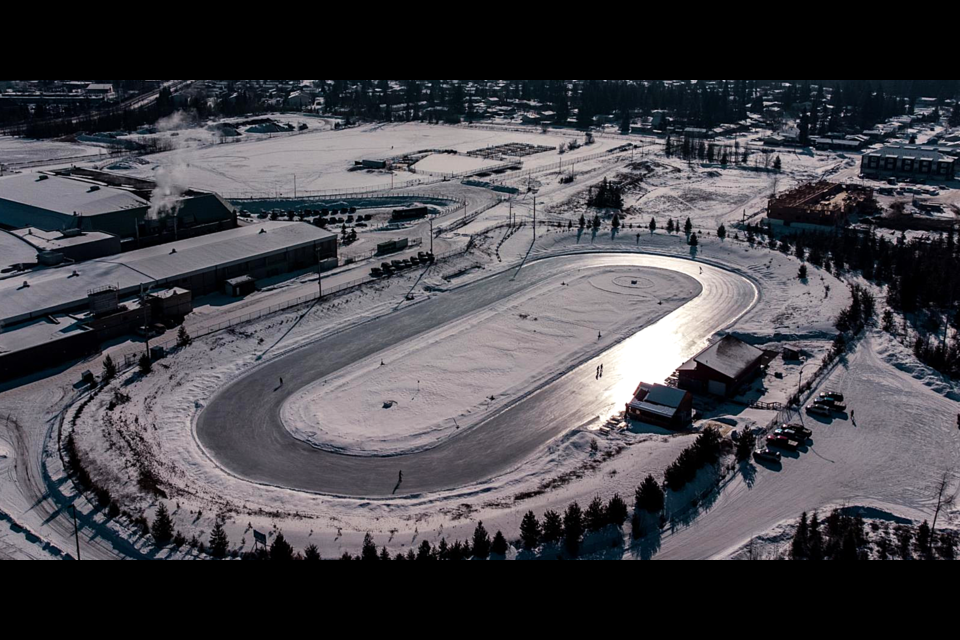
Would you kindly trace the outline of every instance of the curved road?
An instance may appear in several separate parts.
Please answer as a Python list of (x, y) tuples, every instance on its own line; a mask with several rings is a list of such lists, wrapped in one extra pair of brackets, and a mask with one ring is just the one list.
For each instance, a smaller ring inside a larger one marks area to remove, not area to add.
[[(546, 258), (529, 263), (518, 272), (511, 269), (320, 340), (252, 370), (217, 393), (197, 418), (196, 438), (210, 457), (229, 473), (259, 483), (332, 495), (374, 497), (392, 495), (400, 470), (404, 470), (403, 483), (396, 493), (407, 495), (458, 487), (488, 479), (515, 467), (551, 439), (575, 427), (603, 419), (623, 404), (639, 380), (660, 381), (701, 347), (712, 334), (740, 318), (759, 299), (756, 287), (743, 277), (715, 267), (677, 258), (631, 254), (583, 254)], [(426, 451), (391, 457), (356, 457), (321, 451), (291, 437), (280, 421), (280, 409), (289, 396), (309, 384), (389, 346), (475, 312), (514, 293), (577, 269), (620, 266), (651, 267), (676, 270), (700, 281), (701, 294), (648, 327), (527, 396), (522, 397), (485, 422)], [(595, 385), (595, 366), (602, 358), (605, 368), (601, 386), (584, 393), (585, 384)], [(275, 389), (281, 375), (285, 386)]]

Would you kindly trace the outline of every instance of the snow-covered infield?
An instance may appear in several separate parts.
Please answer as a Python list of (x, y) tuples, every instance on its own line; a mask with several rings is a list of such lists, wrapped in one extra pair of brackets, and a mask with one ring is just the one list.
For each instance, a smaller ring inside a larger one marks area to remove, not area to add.
[[(575, 499), (584, 507), (595, 495), (629, 497), (648, 473), (658, 478), (692, 437), (651, 430), (594, 430), (574, 426), (518, 467), (488, 482), (430, 494), (370, 500), (327, 496), (252, 483), (224, 472), (196, 443), (192, 423), (215, 392), (265, 359), (277, 357), (319, 337), (394, 309), (411, 291), (416, 298), (450, 285), (435, 273), (415, 285), (411, 274), (356, 291), (309, 311), (294, 309), (207, 337), (159, 362), (149, 377), (126, 372), (86, 406), (73, 431), (89, 472), (128, 510), (151, 518), (159, 500), (136, 486), (144, 468), (159, 477), (178, 528), (205, 541), (217, 513), (226, 516), (231, 547), (249, 551), (253, 543), (251, 529), (283, 534), (298, 550), (314, 542), (326, 558), (357, 552), (366, 531), (393, 553), (429, 541), (468, 539), (477, 520), (515, 540), (524, 511), (562, 510)], [(500, 313), (479, 324), (452, 325), (395, 347), (379, 356), (309, 387), (284, 410), (288, 428), (315, 445), (370, 455), (427, 447), (448, 437), (453, 417), (462, 428), (532, 387), (543, 375), (580, 359), (595, 330), (589, 324), (600, 317), (627, 333), (656, 319), (643, 295), (662, 295), (670, 277), (648, 271), (634, 275), (613, 269), (549, 287), (551, 294), (528, 294), (499, 302)], [(744, 542), (808, 511), (834, 504), (869, 504), (918, 520), (930, 513), (930, 486), (943, 466), (956, 463), (957, 385), (916, 362), (908, 348), (875, 330), (828, 374), (825, 384), (841, 389), (857, 409), (857, 425), (846, 419), (815, 423), (812, 450), (786, 459), (779, 473), (760, 468), (732, 476), (709, 501), (691, 510), (691, 501), (716, 482), (709, 470), (686, 492), (669, 496), (668, 511), (683, 514), (657, 537), (649, 554), (627, 541), (615, 557), (740, 557)], [(667, 157), (649, 145), (645, 155), (657, 168), (625, 202), (637, 212), (624, 220), (637, 226), (612, 238), (607, 224), (597, 237), (542, 227), (531, 247), (529, 195), (516, 197), (512, 212), (528, 224), (514, 235), (496, 226), (508, 219), (506, 203), (489, 210), (458, 233), (476, 233), (473, 252), (444, 265), (443, 273), (473, 268), (457, 279), (460, 284), (532, 258), (574, 251), (641, 251), (709, 262), (749, 277), (760, 289), (760, 301), (729, 331), (772, 351), (786, 344), (803, 350), (805, 362), (774, 361), (749, 398), (782, 403), (818, 367), (835, 334), (834, 318), (850, 302), (846, 283), (810, 264), (807, 281), (798, 280), (796, 258), (734, 240), (732, 223), (758, 213), (773, 189), (856, 169), (857, 157), (828, 153), (794, 154), (781, 150), (785, 172), (778, 176), (734, 168), (704, 168)], [(327, 189), (390, 183), (386, 173), (347, 170), (356, 159), (447, 147), (461, 152), (506, 141), (560, 145), (569, 135), (400, 124), (367, 126), (154, 155), (131, 171), (147, 176), (166, 163), (187, 165), (194, 186), (224, 190), (291, 191), (294, 172), (300, 189)], [(3, 392), (1, 409), (41, 435), (68, 405), (66, 425), (79, 407), (73, 385), (86, 362), (65, 373)], [(538, 187), (538, 220), (576, 220), (581, 209), (568, 203), (574, 195), (624, 168), (624, 161), (607, 158), (578, 165), (576, 182), (562, 185), (553, 174), (538, 174), (528, 181)], [(51, 536), (59, 548), (72, 549), (72, 529), (49, 527), (34, 504), (50, 501), (17, 480), (0, 486), (3, 508), (40, 535)], [(709, 414), (742, 428), (769, 424), (776, 412), (721, 402)], [(701, 242), (693, 253), (683, 235), (663, 232), (667, 217), (683, 222), (689, 215)], [(135, 539), (133, 528), (96, 512), (88, 517), (103, 529)], [(28, 468), (10, 432), (1, 469)], [(623, 144), (628, 138), (610, 135), (577, 152), (592, 153)], [(695, 293), (681, 277), (676, 298), (657, 308), (665, 311)], [(558, 154), (544, 153), (524, 159), (525, 167), (555, 162)], [(726, 242), (713, 235), (720, 221), (728, 225)], [(586, 290), (600, 308), (577, 304)], [(656, 215), (659, 231), (650, 235), (645, 226)], [(69, 484), (57, 471), (50, 482)], [(957, 521), (956, 507), (942, 517)], [(337, 433), (321, 431), (335, 421)], [(371, 443), (372, 431), (386, 435)]]
[(597, 351), (596, 327), (605, 327), (609, 337), (628, 336), (700, 293), (700, 284), (684, 274), (657, 269), (623, 268), (587, 271), (567, 280), (556, 278), (548, 284), (524, 291), (466, 318), (396, 346), (331, 377), (311, 384), (294, 395), (282, 409), (283, 425), (295, 437), (325, 450), (356, 455), (378, 455), (408, 453), (428, 448), (469, 429), (508, 402), (537, 388), (547, 379), (569, 369)]

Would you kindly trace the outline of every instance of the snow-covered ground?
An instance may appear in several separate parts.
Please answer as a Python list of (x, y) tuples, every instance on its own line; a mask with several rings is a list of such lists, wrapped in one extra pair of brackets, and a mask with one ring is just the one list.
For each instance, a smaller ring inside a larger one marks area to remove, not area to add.
[[(527, 269), (531, 259), (576, 252), (637, 252), (671, 256), (729, 269), (750, 279), (760, 292), (758, 303), (727, 330), (771, 351), (788, 343), (805, 353), (801, 363), (774, 359), (765, 376), (736, 401), (698, 406), (704, 419), (763, 426), (778, 418), (777, 412), (745, 406), (753, 401), (782, 402), (815, 370), (834, 336), (833, 319), (850, 302), (846, 283), (811, 265), (807, 281), (797, 279), (797, 259), (734, 239), (733, 223), (758, 212), (769, 195), (802, 180), (840, 175), (859, 164), (855, 155), (782, 152), (783, 174), (693, 166), (666, 157), (655, 147), (646, 151), (656, 170), (625, 198), (629, 211), (620, 234), (558, 230), (555, 223), (579, 219), (584, 189), (625, 170), (629, 156), (578, 163), (574, 182), (565, 184), (547, 171), (512, 183), (537, 186), (537, 241), (532, 242), (532, 195), (526, 194), (490, 209), (469, 225), (436, 241), (460, 247), (472, 233), (472, 252), (438, 266), (419, 280), (413, 272), (309, 308), (292, 309), (196, 341), (192, 347), (159, 363), (146, 379), (129, 372), (86, 405), (74, 428), (87, 468), (130, 513), (152, 516), (158, 500), (137, 488), (138, 475), (147, 468), (161, 480), (178, 529), (204, 540), (218, 511), (226, 516), (231, 546), (250, 549), (253, 529), (283, 534), (298, 549), (315, 542), (325, 557), (357, 552), (366, 531), (393, 553), (428, 541), (467, 539), (477, 520), (515, 540), (524, 511), (562, 510), (575, 499), (583, 506), (596, 495), (629, 497), (647, 473), (658, 477), (692, 437), (654, 429), (608, 430), (574, 424), (516, 468), (492, 481), (452, 490), (377, 499), (333, 497), (253, 483), (227, 473), (199, 449), (189, 425), (207, 400), (240, 374), (321, 338), (433, 296), (442, 299), (452, 284), (440, 276), (456, 274), (454, 285), (482, 279), (501, 269)], [(874, 332), (823, 381), (847, 394), (857, 416), (814, 425), (813, 444), (775, 470), (753, 465), (725, 478), (720, 491), (688, 513), (689, 496), (673, 496), (671, 510), (679, 519), (651, 541), (619, 547), (616, 557), (729, 557), (752, 538), (799, 514), (833, 504), (869, 504), (918, 519), (931, 515), (930, 485), (958, 456), (956, 386), (919, 365), (900, 344)], [(448, 420), (469, 411), (466, 422), (484, 413), (484, 398), (520, 394), (547, 373), (578, 357), (575, 346), (594, 332), (584, 326), (599, 317), (625, 333), (654, 319), (643, 301), (594, 287), (596, 279), (618, 292), (617, 269), (549, 288), (552, 294), (500, 301), (484, 323), (452, 324), (416, 340), (394, 346), (304, 389), (304, 397), (286, 408), (301, 418), (300, 437), (356, 452), (375, 428), (381, 451), (423, 447), (450, 435)], [(410, 124), (369, 126), (158, 154), (132, 171), (146, 176), (163, 163), (184, 162), (194, 186), (224, 190), (291, 191), (293, 173), (300, 189), (337, 189), (389, 182), (389, 174), (348, 171), (354, 160), (435, 148), (472, 149), (511, 141), (558, 146), (570, 136)], [(100, 366), (87, 361), (53, 376), (0, 387), (0, 437), (11, 443), (0, 472), (12, 474), (0, 489), (0, 509), (61, 549), (70, 549), (72, 531), (56, 501), (74, 498), (50, 446), (60, 413), (83, 395), (74, 386), (81, 370)], [(81, 515), (83, 548), (95, 556), (150, 554), (150, 542), (139, 537), (124, 517), (113, 519), (88, 507)], [(198, 301), (203, 322), (268, 307), (271, 300), (289, 300), (316, 284), (305, 275), (233, 306), (214, 307)], [(664, 233), (667, 217), (682, 223), (689, 216), (701, 242), (694, 251), (683, 235)], [(626, 138), (611, 135), (577, 151), (585, 155), (623, 144)], [(556, 152), (525, 157), (525, 168), (557, 162)], [(695, 292), (677, 275), (676, 305)], [(643, 273), (636, 279), (653, 279), (658, 298), (670, 279)], [(515, 232), (502, 227), (511, 209), (524, 226)], [(726, 242), (714, 235), (720, 221), (728, 225)], [(440, 343), (462, 357), (437, 357)], [(651, 235), (646, 226), (653, 215), (659, 230)], [(335, 435), (316, 428), (336, 422)], [(709, 473), (697, 490), (710, 485)]]
[[(292, 435), (322, 449), (358, 455), (378, 455), (407, 453), (431, 447), (454, 435), (465, 433), (507, 402), (541, 385), (544, 380), (596, 348), (595, 329), (603, 326), (609, 335), (629, 335), (697, 295), (701, 286), (689, 277), (675, 272), (644, 268), (592, 270), (563, 281), (557, 279), (533, 291), (526, 290), (469, 317), (390, 348), (302, 389), (283, 406), (282, 419)], [(403, 364), (399, 366), (380, 366), (385, 361)]]

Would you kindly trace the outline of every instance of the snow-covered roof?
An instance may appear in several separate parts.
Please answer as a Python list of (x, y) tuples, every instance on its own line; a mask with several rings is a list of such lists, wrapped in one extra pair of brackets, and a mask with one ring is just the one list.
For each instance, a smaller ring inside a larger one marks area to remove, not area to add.
[(0, 229), (0, 270), (15, 264), (36, 262), (37, 250), (15, 234)]
[(732, 336), (726, 336), (705, 349), (693, 358), (695, 362), (730, 378), (736, 378), (740, 375), (751, 365), (763, 355), (763, 351), (744, 342)]
[(662, 416), (666, 418), (673, 418), (677, 411), (677, 408), (654, 404), (644, 401), (632, 400), (629, 404), (630, 408), (641, 411)]
[(66, 177), (24, 173), (0, 178), (0, 219), (2, 219), (3, 199), (32, 207), (69, 215), (76, 213), (87, 216), (114, 212), (120, 210), (148, 207), (149, 202), (130, 191)]
[(674, 408), (678, 408), (688, 392), (677, 388), (659, 384), (653, 384), (651, 385), (642, 385), (649, 390), (643, 401), (646, 402)]
[(142, 285), (160, 285), (216, 268), (221, 268), (305, 246), (326, 239), (335, 238), (336, 234), (306, 223), (276, 221), (246, 226), (72, 265), (34, 271), (27, 274), (0, 279), (0, 321), (11, 323), (83, 305), (90, 290), (107, 285), (117, 286), (120, 296), (135, 294)]

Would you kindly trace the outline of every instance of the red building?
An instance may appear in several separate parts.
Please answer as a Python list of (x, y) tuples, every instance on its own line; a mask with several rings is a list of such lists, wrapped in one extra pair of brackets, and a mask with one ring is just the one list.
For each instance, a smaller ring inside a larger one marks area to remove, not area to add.
[(677, 371), (679, 388), (699, 393), (709, 393), (722, 396), (731, 396), (760, 369), (764, 352), (732, 336), (727, 336), (709, 346), (682, 365)]

